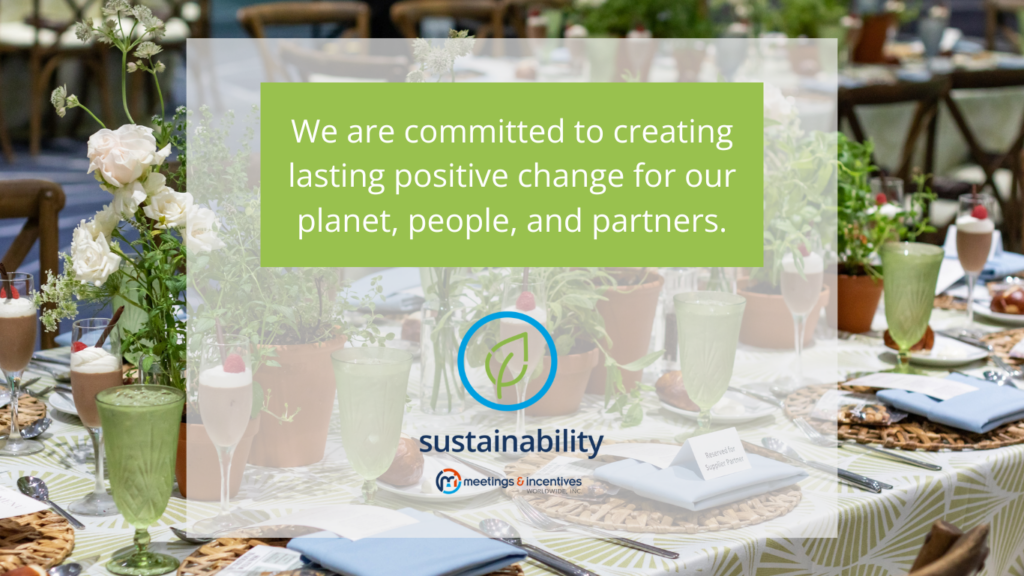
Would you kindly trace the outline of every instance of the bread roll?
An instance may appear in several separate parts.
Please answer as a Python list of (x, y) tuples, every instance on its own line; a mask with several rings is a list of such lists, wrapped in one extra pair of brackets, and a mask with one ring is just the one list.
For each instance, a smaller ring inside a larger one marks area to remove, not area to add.
[(656, 381), (656, 390), (660, 399), (673, 406), (689, 411), (699, 411), (700, 409), (697, 405), (690, 400), (682, 381), (682, 376), (680, 371), (672, 371), (664, 374)]
[[(921, 340), (913, 345), (910, 349), (910, 351), (927, 351), (933, 348), (935, 339), (935, 335), (932, 329), (928, 326), (924, 335)], [(891, 336), (889, 331), (887, 329), (884, 334), (884, 345), (892, 349), (897, 350), (900, 349)]]
[(386, 472), (380, 476), (380, 480), (394, 486), (408, 486), (418, 484), (423, 473), (424, 459), (422, 453), (418, 450), (416, 441), (411, 438), (401, 438), (393, 462)]
[(1024, 289), (1020, 286), (1012, 286), (1004, 290), (996, 293), (992, 298), (990, 308), (993, 312), (1018, 315), (1024, 314)]

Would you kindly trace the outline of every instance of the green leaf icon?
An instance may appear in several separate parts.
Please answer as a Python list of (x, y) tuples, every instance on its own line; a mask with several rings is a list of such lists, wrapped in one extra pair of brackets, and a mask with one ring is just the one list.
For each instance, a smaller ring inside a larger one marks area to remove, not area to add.
[[(493, 346), (487, 356), (485, 363), (485, 367), (486, 373), (489, 379), (496, 387), (497, 399), (502, 399), (502, 390), (504, 387), (513, 386), (520, 382), (525, 375), (529, 359), (528, 348), (528, 335), (526, 331), (508, 338), (499, 342)], [(491, 364), (492, 354), (507, 344), (514, 342), (519, 339), (522, 339), (523, 355), (523, 359), (521, 372), (512, 380), (507, 382), (503, 382), (504, 375), (509, 362), (515, 354), (514, 350), (506, 355), (499, 369), (497, 378), (491, 373)]]

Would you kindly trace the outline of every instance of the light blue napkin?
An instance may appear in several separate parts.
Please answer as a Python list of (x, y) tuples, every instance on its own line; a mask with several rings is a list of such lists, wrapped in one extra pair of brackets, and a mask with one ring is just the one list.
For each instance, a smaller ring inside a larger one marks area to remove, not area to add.
[(382, 314), (406, 314), (419, 310), (424, 302), (423, 297), (404, 291), (421, 286), (421, 281), (418, 267), (399, 267), (373, 272), (362, 278), (353, 282), (351, 286), (353, 298), (360, 298), (372, 291), (372, 278), (381, 277), (379, 284), (383, 289), (384, 302), (378, 298), (374, 298), (375, 312)]
[(450, 521), (410, 508), (406, 508), (398, 511), (420, 521), (415, 524), (408, 525), (355, 541), (336, 537), (323, 532), (291, 540), (287, 547), (302, 553), (308, 559), (326, 568), (347, 576), (438, 576), (442, 574), (456, 574), (460, 576), (478, 576), (492, 572), (525, 559), (527, 555), (522, 550), (499, 541), (488, 538)]
[(806, 477), (808, 473), (787, 464), (753, 454), (746, 454), (752, 468), (708, 481), (704, 481), (691, 450), (685, 446), (669, 467), (663, 469), (631, 459), (622, 460), (597, 468), (594, 473), (598, 479), (632, 491), (639, 495), (694, 511), (698, 511), (730, 503), (794, 484)]
[(924, 394), (900, 390), (879, 390), (877, 397), (897, 408), (907, 412), (923, 416), (934, 422), (977, 433), (985, 433), (1009, 422), (1024, 419), (1024, 392), (1011, 386), (999, 386), (984, 380), (954, 373), (949, 375), (948, 379), (975, 386), (978, 390), (957, 396), (945, 401), (938, 400)]
[(1024, 270), (1024, 255), (1004, 251), (997, 255), (987, 262), (980, 276), (982, 280), (999, 279), (1017, 272)]

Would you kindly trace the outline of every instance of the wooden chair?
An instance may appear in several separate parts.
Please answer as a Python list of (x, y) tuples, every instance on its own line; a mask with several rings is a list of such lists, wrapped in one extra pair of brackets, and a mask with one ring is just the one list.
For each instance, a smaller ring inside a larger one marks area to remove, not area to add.
[(391, 6), (390, 15), (393, 22), (403, 36), (410, 39), (418, 37), (418, 25), (425, 16), (444, 16), (479, 20), (484, 22), (475, 35), (479, 38), (504, 38), (501, 7), (499, 0), (401, 0)]
[(914, 153), (919, 139), (924, 132), (926, 139), (923, 172), (931, 175), (934, 163), (935, 137), (939, 104), (949, 91), (950, 81), (943, 77), (926, 82), (916, 83), (901, 82), (896, 84), (884, 84), (853, 88), (839, 88), (838, 101), (840, 124), (845, 117), (856, 140), (862, 142), (867, 138), (857, 116), (856, 107), (915, 102), (917, 106), (910, 126), (906, 135), (898, 164), (893, 174), (909, 183)]
[[(65, 196), (61, 186), (53, 182), (42, 180), (9, 180), (0, 182), (0, 219), (28, 219), (1, 260), (9, 271), (14, 271), (19, 267), (31, 250), (34, 243), (39, 240), (40, 270), (36, 288), (41, 285), (51, 276), (59, 273), (59, 228), (58, 217), (65, 204)], [(43, 348), (51, 348), (55, 346), (55, 334), (41, 330)]]
[(356, 1), (330, 2), (282, 2), (251, 5), (239, 9), (236, 14), (237, 20), (252, 38), (266, 38), (265, 27), (270, 25), (331, 24), (350, 23), (354, 25), (342, 35), (347, 37), (370, 38), (370, 7), (366, 2)]
[[(0, 100), (0, 152), (2, 152), (8, 164), (12, 164), (14, 160), (14, 156), (13, 147), (7, 130), (3, 102)], [(5, 53), (4, 46), (0, 45), (0, 61)], [(0, 82), (2, 82), (2, 70), (0, 70)]]
[(964, 533), (954, 525), (939, 519), (934, 524), (912, 566), (909, 576), (971, 576), (981, 571), (989, 553), (987, 542), (990, 525), (984, 524)]
[(572, 6), (572, 0), (499, 0), (499, 16), (502, 24), (507, 23), (511, 24), (516, 33), (519, 38), (527, 38), (526, 23), (526, 18), (530, 9), (537, 8), (553, 8), (560, 9)]
[(1024, 34), (1024, 22), (1020, 22), (1018, 16), (1018, 26), (1021, 31), (1014, 31), (1007, 25), (1000, 22), (1002, 14), (1009, 13), (1021, 14), (1024, 10), (1024, 0), (985, 0), (986, 20), (986, 46), (988, 50), (995, 50), (997, 32), (1001, 32), (1006, 40), (1020, 51), (1024, 45), (1022, 38)]
[(309, 82), (312, 75), (320, 75), (330, 77), (343, 77), (385, 81), (390, 82), (404, 82), (410, 68), (409, 60), (403, 56), (379, 56), (363, 54), (337, 54), (306, 48), (289, 41), (281, 40), (280, 45), (280, 56), (282, 64), (295, 70), (301, 82)]

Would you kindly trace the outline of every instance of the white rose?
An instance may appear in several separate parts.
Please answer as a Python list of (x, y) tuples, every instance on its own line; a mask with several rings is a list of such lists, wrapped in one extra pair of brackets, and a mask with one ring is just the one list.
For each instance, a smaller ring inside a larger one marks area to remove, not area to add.
[(114, 229), (119, 223), (121, 219), (119, 214), (115, 211), (112, 204), (108, 204), (100, 211), (96, 215), (93, 220), (86, 222), (83, 221), (82, 226), (88, 229), (93, 238), (97, 238), (101, 235), (109, 240)]
[(131, 124), (127, 124), (114, 131), (107, 129), (101, 129), (91, 136), (88, 143), (88, 155), (90, 162), (88, 173), (98, 171), (105, 182), (116, 187), (122, 187), (139, 178), (147, 167), (160, 165), (170, 153), (170, 145), (159, 151), (156, 148), (156, 141), (150, 128)]
[(778, 87), (769, 83), (765, 83), (763, 88), (764, 98), (764, 118), (772, 120), (784, 124), (788, 123), (796, 116), (795, 99), (791, 97), (786, 97)]
[(131, 218), (142, 202), (146, 200), (148, 196), (142, 183), (136, 180), (125, 186), (117, 188), (113, 191), (114, 199), (112, 206), (114, 211), (118, 214), (127, 218)]
[(224, 243), (217, 237), (217, 230), (216, 217), (213, 211), (193, 204), (186, 215), (186, 228), (185, 239), (187, 249), (194, 252), (208, 252), (224, 247)]
[(119, 269), (121, 257), (112, 252), (105, 236), (101, 234), (95, 236), (84, 220), (79, 227), (74, 230), (71, 251), (71, 256), (74, 272), (77, 278), (84, 283), (91, 283), (98, 287), (102, 285), (111, 274)]
[(186, 216), (193, 203), (192, 194), (176, 192), (168, 188), (163, 192), (151, 198), (149, 202), (143, 209), (147, 217), (158, 222), (156, 228), (164, 229), (169, 228), (176, 228), (186, 224)]

